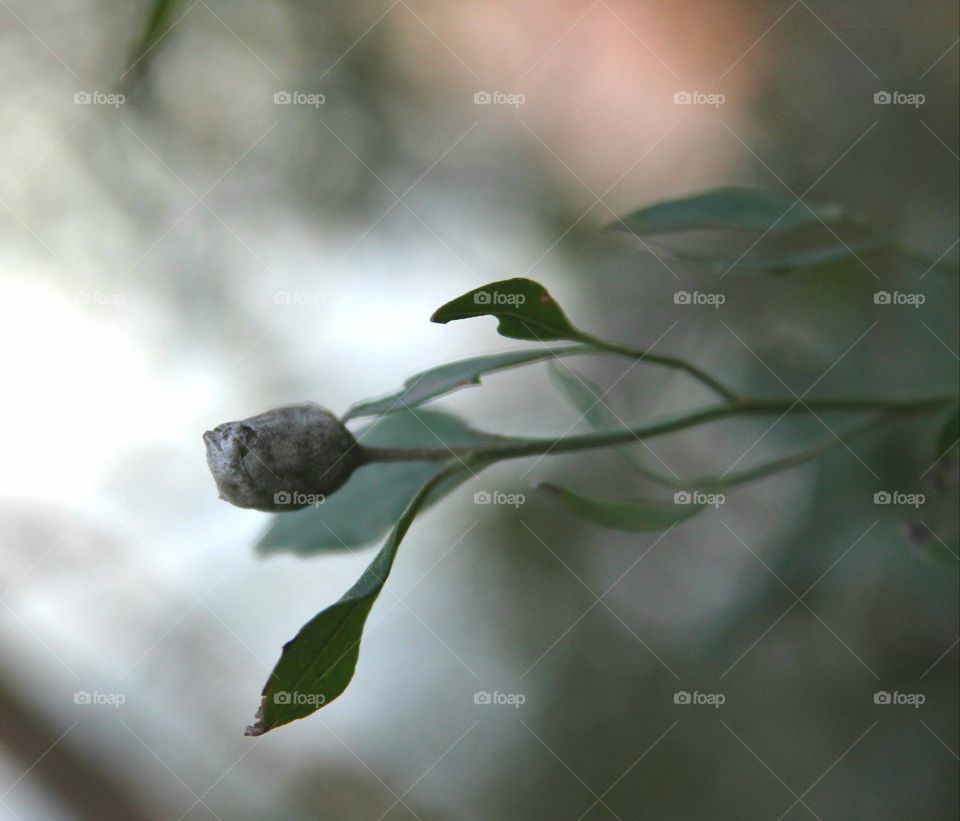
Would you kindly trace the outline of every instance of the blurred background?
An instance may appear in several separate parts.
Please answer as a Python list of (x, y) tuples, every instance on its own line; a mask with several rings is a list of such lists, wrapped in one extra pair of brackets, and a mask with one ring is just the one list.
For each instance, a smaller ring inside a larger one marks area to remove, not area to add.
[[(541, 480), (625, 498), (644, 489), (611, 453), (497, 465), (416, 521), (370, 623), (350, 690), (321, 713), (254, 740), (243, 735), (282, 644), (358, 577), (373, 551), (259, 557), (253, 548), (270, 517), (220, 502), (204, 462), (202, 431), (281, 404), (312, 399), (339, 413), (433, 363), (514, 347), (486, 320), (440, 326), (427, 321), (436, 306), (487, 281), (525, 275), (546, 284), (577, 325), (605, 337), (686, 357), (748, 393), (906, 397), (957, 391), (957, 277), (864, 262), (847, 272), (780, 277), (734, 272), (723, 279), (602, 228), (634, 207), (722, 184), (749, 184), (847, 206), (934, 259), (957, 258), (958, 14), (955, 2), (526, 2), (190, 2), (171, 5), (140, 57), (151, 6), (74, 0), (54, 6), (0, 0), (0, 330), (3, 365), (0, 592), (0, 816), (16, 819), (530, 819), (957, 818), (957, 573), (927, 561), (903, 536), (904, 522), (918, 518), (947, 542), (957, 510), (876, 507), (877, 490), (927, 493), (941, 418), (917, 418), (839, 446), (819, 462), (728, 492), (726, 502), (663, 536), (609, 532), (571, 518), (532, 489)], [(650, 442), (656, 458), (683, 476), (746, 467), (850, 424), (828, 415), (820, 421), (735, 420)], [(483, 430), (547, 436), (584, 428), (538, 366), (495, 376), (442, 402)], [(610, 359), (570, 363), (603, 388), (621, 419), (638, 422), (708, 400), (682, 374)], [(877, 287), (925, 294), (923, 309), (874, 305)], [(723, 291), (724, 307), (674, 305), (677, 290)], [(524, 492), (522, 508), (473, 505), (474, 492)], [(922, 106), (874, 104), (879, 91), (924, 94)], [(923, 695), (922, 707), (875, 704), (877, 691)], [(522, 706), (474, 704), (479, 691), (523, 695)], [(723, 706), (675, 704), (677, 692), (723, 695)], [(713, 95), (715, 104), (677, 104), (681, 93)]]

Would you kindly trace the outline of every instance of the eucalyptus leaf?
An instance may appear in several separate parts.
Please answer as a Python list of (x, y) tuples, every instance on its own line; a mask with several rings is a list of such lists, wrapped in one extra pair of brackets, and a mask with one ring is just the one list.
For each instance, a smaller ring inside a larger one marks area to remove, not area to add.
[[(923, 561), (940, 569), (945, 569), (954, 573), (960, 573), (960, 562), (957, 557), (960, 553), (960, 537), (955, 533), (945, 541), (937, 537), (927, 536), (918, 543), (912, 545), (915, 552)], [(923, 525), (918, 525), (914, 528), (918, 530)]]
[(721, 273), (734, 269), (743, 272), (763, 272), (775, 274), (785, 274), (800, 271), (811, 272), (855, 264), (859, 265), (861, 258), (893, 250), (893, 247), (876, 239), (866, 239), (844, 243), (839, 242), (809, 248), (788, 250), (740, 257), (718, 254), (681, 251), (670, 252), (678, 258), (703, 264), (711, 270)]
[(718, 188), (640, 208), (610, 225), (611, 229), (628, 231), (637, 235), (665, 234), (702, 229), (734, 229), (760, 231), (774, 230), (783, 231), (805, 226), (856, 222), (835, 205), (812, 205), (808, 208), (789, 193), (757, 188), (731, 186)]
[[(157, 42), (164, 36), (171, 26), (173, 15), (181, 4), (181, 0), (153, 0), (149, 8), (149, 13), (137, 44), (132, 51), (131, 60), (135, 65), (141, 62)], [(136, 65), (139, 71), (143, 71), (144, 65)]]
[(360, 417), (384, 414), (405, 408), (416, 406), (463, 387), (480, 383), (480, 377), (486, 374), (556, 357), (595, 352), (584, 346), (569, 346), (550, 350), (537, 349), (512, 351), (470, 358), (441, 365), (416, 374), (405, 381), (401, 389), (382, 398), (360, 402), (351, 407), (344, 417), (344, 421)]
[(706, 504), (679, 504), (637, 499), (622, 501), (582, 495), (553, 484), (540, 484), (540, 489), (556, 497), (567, 510), (580, 517), (609, 528), (632, 532), (655, 532), (665, 530), (691, 517), (704, 508)]
[(941, 431), (938, 439), (937, 450), (937, 455), (940, 459), (956, 447), (960, 438), (960, 405), (953, 412)]
[[(352, 680), (359, 654), (359, 647), (366, 620), (388, 577), (401, 542), (419, 510), (428, 502), (432, 492), (445, 477), (438, 474), (421, 487), (403, 512), (383, 546), (357, 581), (338, 601), (315, 616), (287, 643), (264, 688), (254, 724), (247, 728), (246, 734), (256, 736), (311, 714), (340, 696)], [(452, 478), (455, 473), (468, 473), (465, 468), (458, 466), (445, 472)]]
[[(285, 552), (306, 556), (354, 549), (378, 539), (391, 527), (422, 485), (443, 469), (437, 462), (379, 462), (362, 466), (354, 472), (347, 484), (321, 504), (275, 516), (257, 545), (258, 552), (263, 555)], [(473, 430), (455, 415), (439, 411), (408, 408), (381, 418), (355, 433), (361, 444), (380, 447), (463, 447), (504, 443), (505, 438)], [(459, 474), (434, 488), (427, 503), (433, 503), (448, 493), (467, 477)]]
[(577, 341), (589, 341), (587, 336), (572, 326), (560, 307), (541, 284), (527, 278), (516, 278), (490, 283), (472, 290), (441, 306), (431, 317), (432, 322), (445, 324), (451, 321), (489, 315), (498, 318), (498, 334), (509, 338), (538, 341), (562, 339)]
[[(608, 406), (602, 398), (603, 392), (583, 376), (564, 365), (552, 363), (548, 370), (549, 377), (557, 390), (580, 415), (594, 431), (607, 432), (624, 428), (624, 424)], [(615, 452), (628, 464), (646, 474), (648, 470), (631, 445), (614, 447)]]

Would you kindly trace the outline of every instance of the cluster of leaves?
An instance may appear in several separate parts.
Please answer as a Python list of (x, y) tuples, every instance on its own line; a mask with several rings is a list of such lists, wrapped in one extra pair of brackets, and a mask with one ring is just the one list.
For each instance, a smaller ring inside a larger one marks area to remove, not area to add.
[[(537, 442), (478, 432), (450, 413), (424, 409), (422, 404), (468, 385), (478, 384), (484, 375), (548, 360), (557, 388), (591, 426), (593, 432), (566, 441), (570, 448), (611, 447), (651, 482), (668, 487), (718, 490), (799, 464), (824, 452), (835, 439), (739, 473), (679, 480), (651, 470), (628, 448), (623, 425), (599, 399), (601, 392), (567, 366), (557, 367), (557, 360), (587, 353), (624, 356), (684, 372), (717, 394), (722, 402), (687, 417), (667, 420), (649, 429), (654, 433), (681, 428), (714, 418), (780, 406), (750, 402), (686, 361), (601, 340), (575, 327), (543, 286), (528, 279), (509, 279), (480, 287), (444, 304), (431, 319), (439, 324), (483, 315), (497, 318), (499, 335), (518, 340), (564, 344), (480, 356), (439, 366), (414, 375), (391, 395), (354, 404), (344, 416), (344, 422), (374, 416), (377, 420), (355, 432), (361, 445), (378, 447), (448, 449), (449, 459), (378, 462), (356, 472), (347, 485), (323, 505), (276, 516), (258, 546), (263, 555), (283, 550), (305, 556), (360, 547), (390, 531), (384, 543), (358, 581), (338, 601), (315, 616), (286, 646), (265, 688), (257, 720), (247, 733), (257, 735), (312, 713), (342, 694), (353, 676), (365, 622), (387, 578), (401, 542), (418, 513), (495, 459), (536, 452)], [(815, 225), (829, 228), (834, 240), (800, 250), (795, 247), (750, 261), (748, 268), (780, 273), (840, 264), (861, 253), (892, 252), (921, 265), (922, 257), (880, 240), (861, 223), (834, 206), (809, 207), (779, 194), (742, 188), (725, 188), (640, 209), (615, 225), (639, 236), (666, 235), (707, 228), (751, 230), (788, 238)], [(600, 525), (635, 532), (664, 530), (696, 514), (704, 506), (647, 499), (602, 499), (550, 484), (541, 488), (568, 511)], [(940, 438), (941, 456), (957, 448), (956, 412)], [(853, 247), (836, 237), (835, 230), (853, 225), (862, 240)], [(706, 267), (721, 269), (733, 261), (716, 255)], [(869, 401), (851, 401), (851, 410), (871, 410)], [(920, 401), (915, 409), (937, 410), (944, 405)], [(877, 411), (898, 410), (896, 402), (879, 403)], [(846, 433), (851, 436), (877, 422), (873, 419)]]

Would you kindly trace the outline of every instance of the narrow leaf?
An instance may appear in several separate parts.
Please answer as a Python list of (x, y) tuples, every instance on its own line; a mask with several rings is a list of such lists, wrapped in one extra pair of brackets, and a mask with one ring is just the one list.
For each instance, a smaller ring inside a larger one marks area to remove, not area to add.
[(280, 658), (265, 686), (255, 723), (246, 730), (247, 735), (257, 736), (311, 714), (342, 694), (352, 679), (358, 658), (360, 641), (367, 617), (388, 577), (400, 543), (418, 512), (426, 503), (432, 490), (451, 472), (466, 472), (458, 466), (432, 478), (418, 491), (397, 522), (385, 543), (355, 584), (334, 604), (322, 611), (303, 627), (294, 638), (285, 645)]
[(923, 521), (917, 521), (907, 524), (904, 530), (907, 541), (915, 555), (927, 563), (938, 567), (951, 570), (955, 573), (960, 572), (960, 535), (955, 531), (944, 540), (939, 536)]
[(379, 415), (416, 406), (465, 386), (480, 384), (480, 376), (551, 358), (593, 352), (584, 346), (570, 346), (551, 350), (536, 349), (512, 351), (470, 358), (437, 366), (416, 374), (405, 381), (402, 389), (382, 398), (360, 402), (351, 407), (345, 416), (344, 420), (366, 416)]
[(641, 208), (609, 225), (612, 229), (629, 231), (638, 235), (662, 234), (701, 229), (735, 229), (761, 231), (773, 230), (782, 231), (808, 225), (832, 224), (855, 221), (835, 205), (807, 206), (788, 193), (748, 187), (722, 187)]
[[(350, 550), (377, 540), (391, 527), (422, 485), (443, 469), (437, 462), (389, 462), (366, 465), (355, 471), (347, 484), (319, 505), (274, 516), (256, 548), (261, 555), (287, 552), (309, 557), (324, 552)], [(507, 439), (471, 429), (460, 418), (448, 413), (422, 409), (406, 409), (381, 418), (356, 433), (361, 444), (382, 447), (468, 447), (474, 445), (503, 443)], [(427, 503), (433, 503), (451, 491), (466, 477), (459, 474), (434, 488)]]
[(431, 321), (442, 324), (457, 320), (487, 315), (497, 317), (499, 321), (497, 330), (503, 336), (516, 339), (539, 341), (561, 339), (576, 341), (587, 341), (586, 336), (572, 326), (562, 310), (545, 288), (537, 282), (522, 277), (487, 284), (470, 291), (440, 307), (431, 317)]
[(957, 407), (942, 429), (938, 439), (937, 450), (937, 457), (941, 458), (954, 448), (956, 447), (960, 438), (960, 407)]
[[(159, 40), (165, 35), (173, 21), (173, 15), (181, 4), (181, 0), (154, 0), (150, 5), (148, 17), (139, 39), (132, 52), (131, 60), (134, 64), (138, 64)], [(137, 66), (138, 71), (142, 72), (144, 68), (142, 64)]]
[(566, 509), (577, 516), (609, 528), (633, 532), (654, 532), (664, 530), (689, 518), (704, 508), (706, 504), (680, 504), (641, 500), (630, 500), (622, 501), (582, 495), (552, 484), (541, 484), (539, 488), (555, 496)]
[(935, 539), (924, 543), (921, 547), (921, 554), (928, 562), (941, 568), (945, 568), (955, 573), (960, 572), (960, 564), (957, 557), (960, 552), (960, 540), (955, 535), (948, 544)]
[[(548, 369), (549, 376), (556, 389), (581, 416), (594, 431), (607, 432), (624, 428), (624, 424), (609, 407), (603, 398), (603, 391), (577, 372), (564, 365), (554, 363)], [(626, 462), (643, 473), (647, 473), (647, 468), (634, 451), (632, 445), (615, 447), (615, 452)]]
[(740, 257), (734, 256), (670, 250), (670, 253), (678, 258), (704, 264), (711, 270), (724, 273), (732, 269), (741, 272), (763, 272), (775, 274), (784, 274), (801, 271), (810, 272), (856, 263), (864, 256), (872, 256), (893, 249), (874, 238), (844, 243), (829, 244), (810, 248), (789, 250)]

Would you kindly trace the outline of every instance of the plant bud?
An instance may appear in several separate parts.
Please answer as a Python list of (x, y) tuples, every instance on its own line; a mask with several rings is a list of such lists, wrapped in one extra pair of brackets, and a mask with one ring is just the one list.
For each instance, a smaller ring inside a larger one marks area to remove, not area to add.
[(351, 433), (333, 414), (312, 402), (278, 408), (240, 421), (224, 423), (204, 434), (207, 462), (222, 499), (240, 507), (272, 512), (296, 510), (320, 502), (343, 485), (363, 460), (363, 451)]

